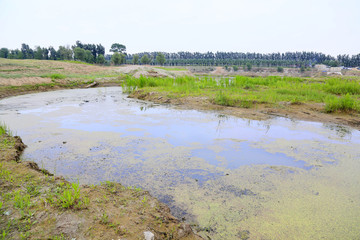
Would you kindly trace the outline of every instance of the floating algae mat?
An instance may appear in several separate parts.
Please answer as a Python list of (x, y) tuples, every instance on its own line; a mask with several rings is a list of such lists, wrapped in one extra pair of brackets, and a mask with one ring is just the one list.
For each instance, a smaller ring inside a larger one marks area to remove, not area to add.
[(248, 120), (219, 114), (215, 112), (203, 112), (178, 109), (130, 99), (118, 87), (106, 88), (69, 90), (32, 94), (0, 100), (0, 119), (18, 134), (28, 146), (22, 158), (34, 161), (42, 167), (69, 180), (89, 184), (96, 184), (102, 181), (116, 181), (128, 186), (138, 186), (150, 191), (156, 197), (170, 206), (174, 215), (194, 225), (195, 229), (205, 238), (222, 239), (360, 239), (360, 132), (347, 127), (279, 118), (263, 121)]

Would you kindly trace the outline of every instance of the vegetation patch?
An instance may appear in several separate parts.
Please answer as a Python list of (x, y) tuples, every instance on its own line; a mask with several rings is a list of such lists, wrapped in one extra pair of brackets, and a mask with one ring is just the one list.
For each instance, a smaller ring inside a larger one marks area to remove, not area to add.
[(169, 71), (186, 71), (188, 70), (184, 68), (170, 67), (155, 67), (155, 68), (164, 70)]
[(141, 89), (158, 92), (165, 92), (173, 97), (178, 98), (186, 96), (205, 96), (210, 99), (216, 104), (226, 106), (230, 106), (250, 108), (260, 104), (278, 105), (285, 102), (292, 103), (325, 103), (325, 112), (336, 112), (334, 111), (347, 112), (352, 111), (359, 112), (360, 85), (358, 80), (349, 80), (340, 78), (318, 79), (290, 77), (277, 77), (273, 76), (267, 77), (256, 77), (236, 76), (232, 78), (192, 77), (187, 76), (174, 78), (165, 78), (141, 77), (137, 79), (129, 76), (124, 79), (123, 86), (124, 91), (129, 93)]

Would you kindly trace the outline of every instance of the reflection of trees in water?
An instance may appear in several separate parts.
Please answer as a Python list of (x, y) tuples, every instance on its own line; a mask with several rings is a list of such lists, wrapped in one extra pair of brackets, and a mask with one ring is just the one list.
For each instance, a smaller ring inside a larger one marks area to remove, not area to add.
[(147, 110), (155, 107), (155, 105), (151, 104), (145, 104), (139, 107), (140, 111), (144, 111), (143, 112), (147, 111)]
[(265, 130), (265, 134), (267, 134), (271, 127), (271, 121), (263, 121), (247, 119), (238, 119), (235, 117), (231, 117), (227, 115), (221, 114), (217, 114), (218, 122), (216, 129), (216, 132), (220, 134), (223, 123), (227, 122), (230, 118), (235, 119), (235, 121), (241, 120), (242, 121), (246, 121), (246, 126), (251, 127), (254, 125), (255, 125), (264, 129)]
[(218, 120), (217, 129), (216, 127), (216, 132), (220, 134), (221, 132), (221, 125), (229, 119), (229, 116), (222, 114), (218, 114), (217, 116)]
[(352, 137), (352, 129), (348, 127), (340, 125), (335, 124), (331, 124), (325, 123), (323, 124), (324, 128), (331, 130), (335, 132), (337, 136), (343, 139), (351, 139)]

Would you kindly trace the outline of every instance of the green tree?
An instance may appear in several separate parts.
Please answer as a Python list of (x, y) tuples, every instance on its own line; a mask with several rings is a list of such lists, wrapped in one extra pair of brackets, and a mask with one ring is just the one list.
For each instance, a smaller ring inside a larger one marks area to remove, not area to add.
[(73, 51), (67, 46), (68, 47), (60, 46), (59, 47), (59, 48), (57, 52), (57, 59), (64, 60), (71, 60), (72, 58)]
[(121, 53), (117, 52), (116, 52), (112, 55), (111, 60), (111, 62), (115, 65), (119, 65), (125, 63), (126, 59), (125, 60), (125, 55)]
[(42, 48), (43, 55), (42, 59), (48, 60), (49, 58), (49, 50), (46, 48)]
[(133, 55), (133, 57), (132, 61), (134, 65), (137, 64), (138, 64), (139, 60), (139, 56), (140, 55), (137, 54)]
[(277, 72), (281, 72), (280, 73), (284, 72), (284, 68), (280, 66), (277, 67)]
[(80, 48), (81, 47), (78, 47), (74, 48), (74, 59), (77, 60), (81, 61), (85, 61), (86, 54), (84, 49)]
[(0, 58), (8, 58), (9, 53), (9, 49), (5, 48), (1, 48), (0, 51)]
[(251, 71), (252, 67), (252, 64), (248, 62), (246, 65), (248, 71)]
[(116, 43), (115, 43), (111, 45), (110, 52), (117, 52), (122, 53), (126, 51), (126, 46), (122, 44)]
[(148, 55), (146, 54), (144, 54), (141, 59), (140, 62), (141, 60), (141, 64), (149, 64), (151, 60), (150, 59)]
[(235, 65), (234, 64), (233, 69), (234, 71), (238, 71), (239, 67)]
[(91, 51), (89, 50), (85, 50), (85, 61), (88, 63), (94, 63), (94, 57)]
[(39, 46), (37, 46), (34, 52), (34, 58), (40, 60), (44, 59), (43, 58), (43, 49)]
[(101, 54), (97, 56), (99, 57), (96, 58), (96, 63), (99, 64), (104, 64), (105, 63), (105, 59), (104, 55)]
[(23, 59), (33, 59), (34, 57), (34, 52), (27, 44), (23, 43), (21, 48), (22, 56)]
[(166, 60), (164, 54), (160, 53), (158, 53), (156, 57), (156, 61), (161, 65), (163, 65), (164, 64)]
[(56, 60), (57, 58), (57, 53), (55, 49), (53, 48), (55, 47), (50, 46), (49, 49), (50, 55), (49, 59), (52, 60)]

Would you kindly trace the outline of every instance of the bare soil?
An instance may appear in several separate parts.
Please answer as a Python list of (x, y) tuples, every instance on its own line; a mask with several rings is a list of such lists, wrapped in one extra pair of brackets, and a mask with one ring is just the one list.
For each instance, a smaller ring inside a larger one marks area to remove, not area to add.
[(156, 67), (148, 65), (124, 65), (126, 66), (122, 66), (117, 69), (118, 72), (124, 74), (129, 74), (137, 78), (141, 76), (152, 77), (168, 77), (189, 76), (193, 76), (193, 75), (190, 70), (178, 71), (179, 70), (173, 71), (171, 67), (167, 68), (167, 70), (166, 70)]

